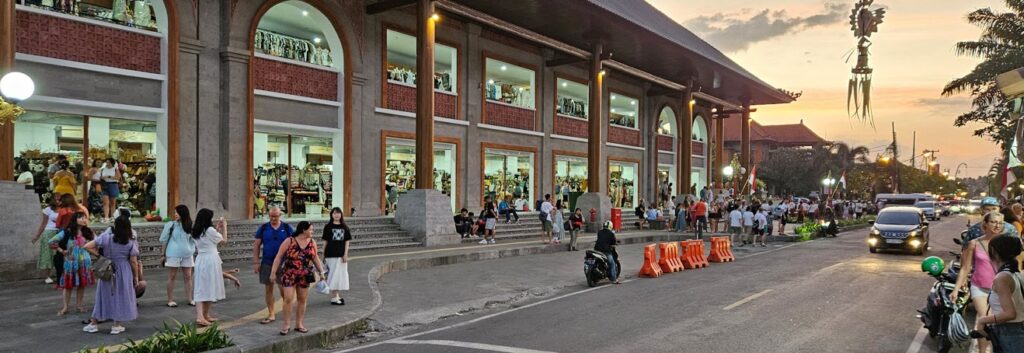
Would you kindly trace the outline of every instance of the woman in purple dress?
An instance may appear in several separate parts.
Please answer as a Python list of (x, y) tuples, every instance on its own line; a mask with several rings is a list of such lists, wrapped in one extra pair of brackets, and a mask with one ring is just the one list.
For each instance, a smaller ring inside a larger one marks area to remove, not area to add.
[(108, 229), (94, 240), (85, 245), (86, 250), (95, 256), (105, 256), (111, 260), (115, 275), (110, 281), (99, 280), (97, 286), (95, 304), (89, 324), (82, 329), (86, 332), (93, 333), (100, 331), (97, 324), (101, 321), (113, 320), (111, 334), (119, 334), (125, 331), (122, 322), (135, 320), (137, 316), (137, 308), (135, 288), (142, 279), (141, 267), (138, 260), (139, 250), (135, 235), (130, 222), (130, 212), (124, 209), (120, 209), (113, 227)]

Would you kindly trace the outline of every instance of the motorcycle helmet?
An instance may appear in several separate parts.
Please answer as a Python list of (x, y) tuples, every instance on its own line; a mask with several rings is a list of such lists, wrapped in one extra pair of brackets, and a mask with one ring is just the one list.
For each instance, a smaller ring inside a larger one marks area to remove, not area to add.
[(970, 340), (970, 331), (965, 321), (959, 312), (954, 312), (951, 316), (948, 328), (948, 337), (952, 343), (962, 343)]
[(933, 276), (939, 276), (943, 272), (944, 268), (944, 261), (940, 258), (936, 256), (931, 256), (924, 259), (921, 264), (921, 270)]
[(994, 197), (989, 196), (991, 197), (986, 197), (981, 200), (981, 206), (999, 206), (999, 201)]
[(613, 225), (613, 224), (610, 220), (605, 222), (604, 221), (603, 228), (606, 229), (612, 229)]

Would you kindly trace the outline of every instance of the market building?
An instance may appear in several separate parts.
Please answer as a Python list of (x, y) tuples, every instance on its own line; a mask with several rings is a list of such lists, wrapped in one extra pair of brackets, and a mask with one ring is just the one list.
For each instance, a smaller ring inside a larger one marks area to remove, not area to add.
[[(54, 154), (68, 155), (83, 184), (90, 177), (83, 172), (97, 161), (112, 157), (125, 165), (127, 188), (121, 203), (140, 210), (183, 204), (209, 208), (239, 220), (262, 216), (270, 204), (280, 204), (291, 217), (323, 218), (333, 206), (360, 216), (389, 214), (397, 200), (417, 185), (417, 79), (417, 55), (421, 52), (417, 5), (434, 6), (433, 91), (432, 187), (451, 198), (450, 208), (479, 208), (485, 198), (524, 197), (529, 205), (548, 193), (571, 201), (588, 190), (606, 193), (614, 207), (633, 208), (641, 199), (654, 200), (670, 182), (674, 196), (721, 180), (723, 137), (737, 132), (743, 141), (738, 151), (749, 159), (751, 106), (790, 103), (794, 97), (767, 84), (644, 1), (290, 0), (279, 1), (91, 0), (76, 1), (0, 0), (0, 30), (0, 73), (20, 70), (36, 81), (36, 96), (20, 104), (30, 112), (0, 129), (0, 176), (12, 180), (20, 168), (43, 171)], [(80, 187), (81, 198), (88, 199), (88, 189)]]
[[(761, 165), (765, 160), (769, 152), (778, 148), (814, 148), (823, 146), (829, 142), (807, 127), (801, 118), (800, 123), (792, 124), (764, 125), (752, 120), (750, 124), (750, 136), (749, 141), (751, 160), (752, 165)], [(726, 161), (731, 161), (733, 157), (741, 154), (742, 148), (742, 137), (740, 131), (741, 122), (737, 119), (727, 119), (724, 124), (726, 132), (724, 138), (724, 145)]]

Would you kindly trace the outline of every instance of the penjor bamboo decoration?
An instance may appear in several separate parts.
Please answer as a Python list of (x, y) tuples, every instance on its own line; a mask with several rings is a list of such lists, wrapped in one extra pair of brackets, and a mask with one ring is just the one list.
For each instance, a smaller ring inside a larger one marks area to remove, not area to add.
[[(859, 39), (856, 50), (857, 54), (856, 64), (851, 71), (852, 75), (848, 84), (847, 110), (850, 117), (869, 123), (874, 127), (873, 112), (871, 105), (871, 82), (873, 69), (868, 65), (869, 49), (872, 43), (868, 38), (874, 33), (878, 31), (878, 25), (882, 23), (885, 13), (885, 8), (872, 8), (873, 0), (860, 0), (855, 4), (850, 17), (851, 29), (854, 33), (854, 37)], [(852, 55), (852, 49), (850, 54), (847, 58), (847, 63)], [(851, 112), (851, 102), (853, 104)]]

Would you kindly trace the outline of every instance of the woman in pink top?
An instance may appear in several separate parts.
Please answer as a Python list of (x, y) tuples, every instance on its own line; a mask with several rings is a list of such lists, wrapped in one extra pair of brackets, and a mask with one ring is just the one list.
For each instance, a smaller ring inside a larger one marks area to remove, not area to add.
[[(982, 225), (984, 236), (970, 241), (963, 251), (961, 257), (961, 274), (971, 274), (970, 294), (977, 313), (988, 313), (988, 298), (995, 276), (995, 269), (988, 252), (990, 240), (1004, 233), (1004, 215), (994, 210), (984, 216)], [(967, 276), (962, 275), (957, 278), (956, 289), (951, 293), (951, 298), (955, 303), (959, 294), (959, 289), (966, 285)], [(990, 342), (983, 338), (978, 340), (979, 352), (986, 352)]]

